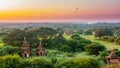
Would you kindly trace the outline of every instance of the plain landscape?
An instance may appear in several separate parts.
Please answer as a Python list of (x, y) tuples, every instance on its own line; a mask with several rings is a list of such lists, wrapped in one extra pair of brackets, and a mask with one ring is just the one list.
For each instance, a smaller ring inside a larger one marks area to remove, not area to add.
[[(105, 23), (84, 24), (78, 24), (54, 23), (11, 23), (7, 24), (3, 23), (4, 24), (0, 24), (0, 67), (3, 68), (119, 68), (119, 65), (110, 64), (112, 65), (107, 64), (106, 59), (106, 58), (110, 53), (113, 48), (114, 48), (115, 52), (118, 57), (120, 57), (120, 23), (107, 23), (103, 22)], [(24, 41), (24, 37), (26, 37), (26, 41), (31, 49), (31, 53), (33, 53), (29, 56), (21, 56), (21, 49), (20, 49)], [(43, 55), (37, 55), (36, 52), (39, 42), (41, 42), (42, 46), (45, 50), (45, 54)]]

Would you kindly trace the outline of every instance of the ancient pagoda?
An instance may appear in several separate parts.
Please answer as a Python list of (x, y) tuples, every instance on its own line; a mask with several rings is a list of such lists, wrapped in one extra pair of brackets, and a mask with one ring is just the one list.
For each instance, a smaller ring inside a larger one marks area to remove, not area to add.
[(37, 56), (44, 56), (45, 54), (45, 48), (43, 48), (41, 41), (40, 41), (36, 51), (37, 51)]
[(21, 57), (27, 57), (31, 56), (31, 49), (29, 45), (26, 40), (26, 37), (24, 37), (24, 39), (20, 47), (20, 53)]
[(119, 57), (115, 54), (114, 47), (111, 51), (111, 54), (110, 52), (109, 56), (106, 57), (106, 60), (107, 64), (118, 64), (120, 62)]

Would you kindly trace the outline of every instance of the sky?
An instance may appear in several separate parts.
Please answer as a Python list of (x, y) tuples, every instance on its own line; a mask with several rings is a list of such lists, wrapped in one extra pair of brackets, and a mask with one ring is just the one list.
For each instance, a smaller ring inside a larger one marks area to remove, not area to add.
[(120, 0), (0, 0), (0, 21), (32, 21), (119, 21), (120, 19)]

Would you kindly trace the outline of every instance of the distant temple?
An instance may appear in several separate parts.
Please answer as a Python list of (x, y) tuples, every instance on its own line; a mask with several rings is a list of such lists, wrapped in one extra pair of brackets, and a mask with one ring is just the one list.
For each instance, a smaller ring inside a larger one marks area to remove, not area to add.
[(70, 35), (74, 33), (74, 30), (69, 30), (71, 29), (66, 28), (64, 32), (65, 34)]
[[(25, 36), (24, 39), (20, 47), (20, 56), (23, 57), (30, 57), (32, 54), (31, 48), (30, 47), (26, 40)], [(39, 56), (44, 56), (45, 54), (45, 47), (44, 49), (40, 40), (40, 44), (39, 42), (37, 49), (36, 50), (36, 55)]]
[(45, 50), (42, 45), (41, 40), (40, 42), (37, 49), (37, 55), (40, 56), (44, 56), (45, 54)]
[(109, 56), (106, 57), (106, 60), (107, 64), (116, 64), (120, 63), (119, 57), (115, 54), (114, 47), (111, 51), (111, 54), (110, 52)]
[(20, 53), (21, 57), (29, 57), (31, 54), (31, 49), (29, 45), (26, 40), (26, 38), (25, 36), (21, 46), (20, 47)]

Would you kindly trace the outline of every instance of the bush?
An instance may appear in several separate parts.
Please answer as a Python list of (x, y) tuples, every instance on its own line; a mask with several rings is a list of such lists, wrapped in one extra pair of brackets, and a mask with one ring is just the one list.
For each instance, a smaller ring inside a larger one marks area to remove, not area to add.
[(22, 68), (53, 68), (53, 66), (51, 62), (43, 58), (38, 58), (32, 57), (34, 58), (30, 58), (26, 60), (24, 60), (24, 62), (22, 66)]
[(17, 47), (10, 46), (6, 46), (0, 49), (0, 55), (2, 56), (6, 55), (13, 54), (17, 53), (18, 55), (19, 51), (19, 48)]
[(94, 42), (92, 44), (88, 44), (85, 48), (85, 49), (89, 54), (98, 55), (99, 55), (100, 50), (101, 51), (104, 51), (105, 49), (106, 48), (102, 45), (98, 43)]
[(100, 68), (100, 65), (97, 59), (89, 58), (76, 58), (69, 60), (65, 60), (57, 63), (55, 66), (55, 68)]
[(117, 37), (115, 40), (116, 45), (117, 44), (120, 44), (120, 37)]
[(68, 45), (61, 45), (59, 48), (60, 51), (67, 52), (71, 52), (72, 51), (72, 47)]
[(0, 57), (0, 68), (20, 68), (20, 66), (22, 63), (22, 59), (17, 55), (6, 55), (8, 56), (4, 56)]
[(94, 32), (95, 37), (99, 37), (106, 36), (112, 36), (113, 34), (111, 29), (105, 28), (96, 28), (95, 27)]
[(104, 36), (100, 38), (101, 40), (109, 42), (114, 42), (115, 37), (113, 36)]
[(85, 30), (84, 30), (83, 34), (86, 35), (92, 35), (93, 30), (91, 29), (87, 29)]
[(71, 51), (74, 52), (79, 52), (84, 51), (84, 45), (82, 44), (83, 43), (78, 40), (70, 40), (69, 42), (68, 40), (68, 45), (72, 48)]

